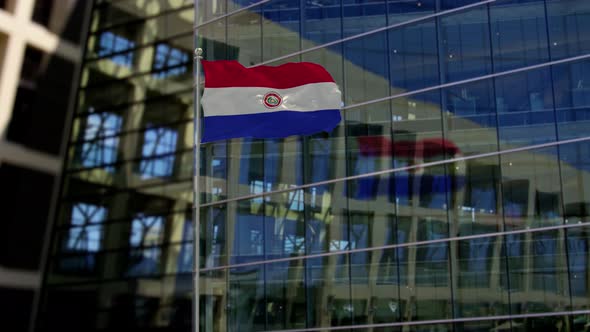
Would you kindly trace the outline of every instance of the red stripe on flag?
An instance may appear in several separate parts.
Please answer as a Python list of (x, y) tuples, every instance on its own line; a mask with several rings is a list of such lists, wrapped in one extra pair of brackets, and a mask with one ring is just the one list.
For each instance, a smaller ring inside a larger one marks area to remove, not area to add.
[(321, 66), (310, 62), (289, 63), (278, 66), (260, 66), (252, 68), (246, 68), (237, 61), (219, 60), (221, 61), (211, 61), (201, 60), (205, 74), (205, 88), (212, 88), (237, 87), (265, 87), (279, 89), (286, 89), (308, 84), (315, 83), (334, 82), (333, 77)]

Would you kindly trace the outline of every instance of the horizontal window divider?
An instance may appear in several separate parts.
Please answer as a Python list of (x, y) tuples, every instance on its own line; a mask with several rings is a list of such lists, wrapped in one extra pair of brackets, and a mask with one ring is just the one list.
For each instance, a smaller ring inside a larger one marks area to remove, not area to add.
[(90, 143), (112, 138), (117, 138), (128, 135), (133, 134), (142, 133), (151, 129), (168, 128), (174, 126), (181, 125), (189, 122), (192, 126), (193, 120), (192, 118), (188, 118), (179, 120), (172, 122), (159, 124), (159, 125), (151, 127), (142, 127), (128, 130), (120, 131), (115, 134), (111, 135), (104, 135), (95, 137), (90, 139), (70, 140), (70, 147), (74, 147), (86, 143)]
[[(364, 37), (381, 32), (396, 28), (414, 24), (434, 18), (448, 15), (486, 5), (498, 1), (496, 0), (487, 0), (464, 6), (427, 15), (406, 21), (390, 25), (340, 39), (288, 54), (282, 56), (267, 60), (249, 67), (250, 68), (268, 64), (295, 56), (307, 53), (334, 45), (340, 44), (349, 41)], [(205, 25), (235, 14), (261, 4), (271, 1), (271, 0), (266, 1), (262, 1), (210, 20), (198, 25), (193, 29), (197, 30)], [(199, 37), (198, 33), (195, 33), (197, 37)]]
[(163, 242), (158, 244), (139, 246), (124, 246), (105, 249), (100, 250), (96, 251), (89, 251), (69, 252), (66, 250), (59, 250), (51, 254), (51, 260), (57, 260), (60, 258), (67, 258), (83, 256), (95, 254), (96, 255), (107, 255), (115, 253), (122, 253), (154, 249), (160, 249), (164, 250), (167, 248), (182, 245), (193, 244), (193, 240), (183, 240), (181, 241), (171, 241)]
[[(80, 87), (80, 90), (85, 91), (101, 88), (103, 88), (113, 83), (124, 81), (137, 78), (149, 76), (155, 74), (162, 72), (179, 68), (187, 67), (193, 62), (189, 61), (184, 63), (172, 66), (170, 66), (144, 72), (137, 72), (127, 76), (119, 78), (107, 80), (83, 87)], [(172, 75), (164, 77), (152, 77), (153, 80), (163, 81), (167, 80), (172, 77), (177, 77), (183, 75), (193, 75), (188, 72), (176, 75)]]
[[(112, 284), (122, 282), (136, 282), (148, 279), (160, 279), (174, 277), (184, 276), (188, 278), (194, 274), (191, 271), (181, 272), (136, 275), (132, 276), (123, 276), (120, 278), (100, 278), (99, 271), (84, 271), (85, 274), (75, 274), (75, 272), (59, 272), (60, 277), (69, 278), (78, 278), (82, 279), (85, 278), (87, 279), (94, 278), (90, 280), (74, 281), (55, 283), (48, 282), (43, 285), (48, 289), (58, 289), (64, 287), (68, 287), (96, 285)], [(52, 276), (56, 274), (54, 271)]]
[(173, 93), (164, 94), (135, 101), (131, 101), (119, 104), (104, 106), (102, 106), (92, 111), (93, 112), (87, 111), (79, 112), (75, 114), (75, 117), (81, 117), (88, 116), (92, 114), (112, 112), (123, 110), (127, 108), (132, 107), (139, 104), (143, 104), (164, 100), (168, 98), (172, 98), (181, 94), (190, 93), (194, 92), (192, 88), (187, 88)]
[[(101, 27), (95, 30), (90, 32), (90, 34), (96, 34), (114, 29), (121, 27), (126, 27), (133, 24), (140, 24), (146, 21), (178, 12), (193, 8), (195, 4), (186, 5), (164, 11), (162, 11), (157, 14), (152, 15), (130, 20), (117, 22), (112, 24)], [(105, 9), (99, 7), (94, 10), (95, 12), (103, 10)]]
[[(95, 307), (93, 307), (94, 312), (99, 315), (109, 313), (120, 312), (121, 308), (111, 305), (98, 305)], [(166, 302), (164, 303), (160, 303), (156, 306), (158, 310), (167, 309), (177, 310), (177, 304), (173, 302), (168, 303)], [(148, 308), (152, 309), (154, 307), (148, 302), (140, 304), (136, 303), (125, 308), (130, 308), (139, 309)], [(139, 279), (157, 279), (157, 277), (153, 278), (149, 276), (145, 277), (140, 276)]]
[(494, 237), (510, 235), (516, 235), (528, 233), (546, 232), (556, 230), (562, 230), (590, 226), (590, 222), (567, 224), (564, 223), (559, 225), (533, 228), (528, 227), (520, 230), (493, 232), (473, 235), (459, 236), (437, 239), (378, 246), (365, 248), (354, 249), (333, 251), (321, 253), (296, 256), (257, 261), (251, 262), (225, 265), (221, 266), (207, 267), (198, 270), (199, 273), (239, 268), (288, 262), (343, 255), (347, 255), (359, 253), (371, 252), (381, 250), (387, 250), (444, 243), (468, 240)]
[[(497, 1), (498, 0), (486, 0), (475, 3), (427, 15), (417, 18), (383, 27), (378, 29), (369, 31), (362, 35), (370, 34), (390, 29), (396, 27), (414, 23), (440, 16), (468, 9)], [(194, 25), (193, 30), (197, 30), (209, 24), (223, 19), (264, 4), (273, 1), (271, 0), (263, 0), (233, 11), (210, 19), (204, 22)], [(356, 38), (358, 36), (353, 36), (341, 39), (334, 42), (337, 43)], [(266, 62), (276, 61), (282, 57), (272, 59)], [(325, 46), (333, 42), (319, 46)], [(300, 6), (298, 10), (303, 10)], [(264, 62), (258, 65), (264, 64)]]
[(584, 315), (590, 314), (590, 310), (574, 310), (570, 311), (549, 312), (541, 313), (536, 313), (516, 314), (492, 316), (468, 317), (463, 317), (444, 319), (433, 320), (411, 321), (388, 323), (367, 324), (359, 325), (338, 326), (328, 327), (319, 327), (296, 329), (274, 330), (267, 330), (264, 332), (304, 332), (327, 331), (334, 331), (349, 330), (393, 327), (404, 326), (427, 325), (462, 323), (477, 322), (495, 320), (509, 320), (529, 318), (537, 318), (561, 316)]
[[(106, 219), (98, 223), (92, 223), (85, 225), (59, 224), (55, 226), (55, 232), (62, 232), (71, 229), (78, 229), (87, 227), (100, 226), (106, 226), (124, 224), (128, 224), (135, 218), (132, 216), (126, 216), (128, 217)], [(159, 213), (151, 213), (144, 214), (150, 217), (159, 217), (166, 218), (170, 216), (182, 214), (187, 214), (193, 211), (192, 207), (188, 207), (183, 209), (164, 211)], [(87, 203), (83, 201), (79, 203)], [(187, 220), (191, 220), (189, 217)], [(140, 211), (139, 213), (144, 213)]]
[(116, 161), (118, 162), (101, 164), (96, 166), (79, 168), (71, 168), (67, 169), (66, 174), (80, 173), (81, 172), (109, 167), (114, 167), (126, 164), (139, 162), (144, 161), (149, 161), (167, 157), (179, 155), (189, 152), (193, 152), (192, 147), (188, 147), (190, 148), (176, 149), (175, 151), (161, 154), (122, 160)]
[[(431, 91), (480, 81), (493, 78), (505, 76), (528, 71), (552, 66), (581, 60), (590, 59), (590, 54), (586, 54), (577, 56), (564, 59), (556, 60), (539, 64), (491, 74), (453, 82), (446, 83), (435, 86), (425, 88), (411, 91), (389, 96), (368, 101), (350, 105), (346, 105), (341, 109), (345, 110), (355, 108), (400, 98)], [(511, 114), (509, 113), (498, 113), (499, 115), (504, 114)]]
[[(210, 19), (201, 23), (193, 25), (193, 31), (194, 31), (206, 25), (223, 19), (236, 14), (246, 11), (250, 9), (269, 2), (274, 1), (272, 0), (263, 0), (249, 5), (224, 14)], [(194, 20), (198, 19), (196, 16)]]
[(106, 185), (90, 183), (95, 186), (100, 186), (100, 189), (105, 189), (105, 192), (96, 193), (92, 193), (84, 195), (68, 196), (63, 196), (61, 201), (70, 203), (72, 202), (85, 201), (83, 202), (90, 201), (98, 196), (102, 197), (114, 195), (124, 193), (130, 193), (152, 188), (157, 187), (162, 187), (179, 184), (185, 183), (189, 184), (192, 183), (191, 178), (186, 178), (168, 179), (157, 177), (159, 178), (154, 178), (144, 180), (146, 181), (154, 182), (132, 188), (128, 187), (121, 188), (117, 187), (107, 186)]
[(199, 207), (206, 207), (224, 204), (237, 201), (246, 200), (302, 190), (319, 186), (332, 184), (382, 175), (385, 175), (402, 171), (407, 171), (435, 166), (451, 164), (456, 162), (498, 156), (507, 154), (563, 145), (581, 142), (590, 141), (590, 136), (564, 140), (532, 145), (473, 155), (459, 157), (436, 161), (394, 168), (333, 179), (294, 186), (289, 188), (273, 190), (260, 193), (247, 195), (206, 203), (200, 204)]
[(191, 31), (179, 33), (175, 35), (169, 36), (164, 39), (158, 39), (147, 43), (136, 45), (133, 47), (115, 52), (110, 53), (106, 55), (87, 58), (84, 59), (83, 64), (85, 65), (89, 63), (110, 58), (111, 57), (137, 51), (143, 48), (149, 47), (183, 37), (192, 36), (192, 30)]

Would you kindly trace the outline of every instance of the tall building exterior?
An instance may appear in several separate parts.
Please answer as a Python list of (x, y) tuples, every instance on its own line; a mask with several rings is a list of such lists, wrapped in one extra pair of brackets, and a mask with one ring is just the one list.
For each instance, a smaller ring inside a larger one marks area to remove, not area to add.
[(88, 11), (87, 2), (75, 0), (58, 1), (44, 0), (0, 0), (0, 213), (0, 320), (4, 331), (29, 331), (31, 321), (41, 285), (45, 244), (54, 212), (52, 202), (62, 169), (63, 159), (62, 146), (65, 139), (64, 132), (72, 108), (70, 102), (77, 89), (77, 70), (82, 58), (81, 39), (85, 36), (81, 33)]
[(590, 3), (586, 0), (329, 0), (197, 1), (196, 10), (192, 1), (95, 0), (58, 205), (36, 328), (40, 331), (156, 331), (189, 331), (191, 326), (193, 227), (193, 52), (195, 44), (203, 48), (205, 60), (236, 60), (248, 67), (306, 61), (321, 64), (332, 74), (344, 94), (343, 120), (333, 132), (281, 139), (239, 139), (203, 144), (198, 172), (200, 187), (200, 331), (587, 331), (590, 323)]

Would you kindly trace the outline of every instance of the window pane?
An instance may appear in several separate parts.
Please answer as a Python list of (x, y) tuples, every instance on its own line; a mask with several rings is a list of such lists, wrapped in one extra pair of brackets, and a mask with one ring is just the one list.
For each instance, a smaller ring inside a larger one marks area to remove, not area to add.
[(488, 152), (497, 151), (496, 110), (493, 95), (493, 86), (491, 80), (486, 80), (468, 84), (450, 87), (443, 90), (443, 99), (446, 103), (445, 122), (447, 126), (447, 132), (446, 136), (452, 143), (456, 145), (463, 155), (471, 155)]
[[(454, 265), (458, 270), (453, 271), (457, 278), (457, 287), (454, 291), (454, 300), (456, 304), (455, 317), (475, 317), (501, 315), (509, 315), (509, 294), (508, 289), (499, 286), (499, 281), (506, 278), (506, 270), (501, 268), (501, 263), (506, 258), (500, 254), (504, 242), (502, 237), (484, 237), (451, 242), (451, 247), (457, 252)], [(490, 322), (481, 324), (488, 327)]]
[(344, 51), (345, 63), (344, 72), (346, 85), (344, 90), (345, 104), (350, 105), (383, 97), (389, 95), (389, 85), (387, 65), (388, 61), (387, 56), (387, 33), (380, 33), (357, 39), (344, 43)]
[(496, 105), (498, 112), (500, 148), (505, 149), (550, 142), (556, 140), (555, 117), (553, 102), (553, 94), (549, 69), (541, 69), (496, 78), (495, 83), (496, 87)]
[(389, 25), (403, 22), (423, 16), (429, 15), (434, 13), (436, 6), (436, 0), (411, 0), (407, 1), (403, 0), (387, 0), (388, 14), (388, 21)]
[(508, 272), (511, 291), (511, 310), (513, 314), (562, 311), (569, 305), (569, 286), (566, 269), (565, 250), (563, 243), (563, 231), (548, 231), (546, 232), (538, 232), (506, 238), (508, 262)]
[(549, 28), (549, 38), (551, 55), (553, 60), (565, 58), (583, 54), (587, 54), (590, 50), (590, 40), (588, 40), (586, 32), (590, 30), (590, 3), (583, 0), (547, 0), (547, 16)]
[(303, 17), (301, 18), (302, 30), (301, 34), (302, 36), (303, 49), (309, 48), (316, 45), (322, 44), (342, 38), (342, 29), (341, 0), (326, 0), (321, 2), (307, 1), (302, 2), (302, 11)]
[(559, 151), (561, 158), (561, 162), (560, 166), (563, 189), (563, 193), (565, 221), (567, 223), (585, 222), (589, 221), (590, 213), (590, 143), (586, 142), (563, 145), (559, 147)]
[(490, 17), (493, 52), (494, 71), (499, 72), (521, 67), (524, 67), (547, 61), (549, 57), (548, 43), (544, 1), (538, 0), (505, 0), (494, 3), (490, 6)]
[(228, 39), (227, 43), (236, 47), (239, 49), (238, 61), (245, 66), (249, 66), (260, 63), (262, 60), (262, 41), (260, 8), (257, 7), (250, 10), (241, 12), (228, 17), (227, 20), (227, 33)]
[(587, 136), (590, 121), (590, 62), (586, 60), (585, 61), (573, 62), (565, 64), (556, 65), (552, 67), (552, 71), (554, 82), (554, 89), (558, 126), (559, 140), (567, 139)]
[(286, 0), (277, 0), (264, 4), (262, 10), (263, 10), (262, 33), (264, 37), (262, 50), (263, 56), (263, 60), (265, 61), (289, 54), (300, 50), (300, 38), (299, 34), (300, 28), (300, 3), (296, 1)]
[(383, 27), (387, 25), (386, 14), (387, 10), (386, 5), (386, 0), (368, 1), (357, 1), (343, 0), (343, 9), (342, 9), (344, 37), (350, 36), (358, 34)]
[(481, 7), (462, 13), (442, 17), (439, 22), (441, 34), (440, 38), (441, 48), (440, 55), (442, 63), (441, 64), (444, 75), (443, 78), (445, 82), (450, 82), (483, 75), (491, 73), (491, 65), (488, 18), (488, 11), (486, 5)]
[(503, 188), (503, 204), (506, 229), (521, 229), (563, 224), (561, 203), (559, 166), (555, 158), (558, 151), (554, 148), (542, 149), (504, 155), (501, 158), (502, 162)]
[(392, 89), (392, 94), (396, 94), (436, 85), (440, 83), (439, 74), (439, 64), (438, 51), (435, 21), (432, 20), (427, 22), (390, 30), (389, 33), (389, 63), (391, 70), (390, 77)]

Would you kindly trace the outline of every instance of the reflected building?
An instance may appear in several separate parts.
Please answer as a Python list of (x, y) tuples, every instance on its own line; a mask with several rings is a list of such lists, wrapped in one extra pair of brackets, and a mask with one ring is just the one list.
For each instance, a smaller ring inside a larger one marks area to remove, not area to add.
[(57, 224), (54, 229), (36, 330), (69, 330), (187, 331), (191, 330), (192, 266), (193, 44), (203, 47), (206, 60), (230, 59), (251, 66), (307, 61), (324, 65), (344, 93), (343, 121), (333, 132), (281, 139), (239, 139), (203, 144), (199, 169), (200, 193), (200, 331), (586, 331), (590, 325), (589, 277), (590, 184), (590, 3), (585, 0), (411, 0), (357, 1), (341, 0), (197, 1), (196, 11), (192, 1), (95, 1), (62, 186)]
[(17, 332), (30, 331), (32, 321), (40, 294), (47, 242), (51, 228), (56, 200), (55, 195), (62, 170), (64, 155), (62, 148), (67, 140), (66, 134), (70, 116), (73, 112), (72, 100), (77, 90), (77, 79), (83, 51), (82, 43), (84, 26), (88, 20), (90, 9), (88, 1), (72, 0), (1, 0), (0, 5), (0, 210), (2, 215), (0, 219), (0, 313), (1, 329)]

